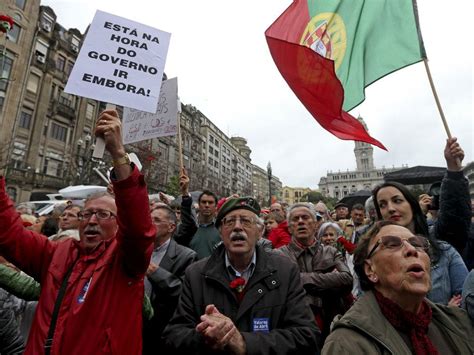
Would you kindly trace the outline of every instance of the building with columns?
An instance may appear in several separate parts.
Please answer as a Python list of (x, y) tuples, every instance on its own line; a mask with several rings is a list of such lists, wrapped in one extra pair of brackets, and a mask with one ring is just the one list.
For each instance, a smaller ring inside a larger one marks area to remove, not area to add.
[[(319, 189), (323, 196), (339, 199), (357, 191), (364, 190), (371, 190), (377, 185), (383, 182), (383, 178), (384, 174), (405, 168), (408, 166), (385, 168), (387, 167), (376, 168), (374, 164), (373, 153), (373, 146), (364, 142), (355, 141), (355, 145), (354, 152), (356, 164), (356, 169), (336, 172), (328, 171), (326, 176), (320, 178), (319, 185)], [(367, 127), (362, 117), (359, 116), (358, 119), (364, 126), (367, 131)]]

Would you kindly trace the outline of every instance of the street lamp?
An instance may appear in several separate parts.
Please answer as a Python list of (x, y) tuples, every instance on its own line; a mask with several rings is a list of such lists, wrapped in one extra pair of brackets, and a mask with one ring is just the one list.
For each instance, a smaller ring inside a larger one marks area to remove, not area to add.
[(270, 160), (267, 165), (267, 174), (269, 185), (269, 199), (268, 206), (270, 207), (272, 203), (272, 191), (271, 184), (272, 174), (272, 170)]

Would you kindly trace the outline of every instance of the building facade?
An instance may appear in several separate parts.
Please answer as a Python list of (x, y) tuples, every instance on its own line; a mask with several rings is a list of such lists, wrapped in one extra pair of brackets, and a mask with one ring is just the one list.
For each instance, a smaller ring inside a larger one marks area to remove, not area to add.
[[(377, 185), (383, 182), (383, 178), (384, 174), (405, 168), (408, 166), (387, 168), (383, 167), (378, 169), (374, 166), (373, 153), (373, 146), (367, 143), (356, 141), (354, 151), (356, 162), (356, 169), (343, 172), (340, 171), (336, 172), (329, 171), (325, 177), (321, 177), (319, 184), (320, 192), (326, 197), (331, 197), (339, 199), (357, 191), (364, 190), (371, 190)], [(362, 117), (357, 118), (364, 126), (367, 131), (367, 127)]]
[[(77, 29), (65, 29), (56, 21), (57, 17), (52, 8), (40, 5), (40, 0), (3, 0), (0, 4), (0, 12), (15, 19), (13, 30), (0, 38), (0, 53), (6, 53), (0, 57), (0, 170), (7, 178), (7, 192), (17, 202), (42, 199), (46, 193), (53, 193), (69, 185), (82, 184), (105, 184), (94, 171), (98, 169), (105, 173), (110, 163), (107, 155), (101, 160), (92, 159), (91, 155), (94, 148), (93, 127), (99, 112), (105, 108), (105, 103), (64, 93), (64, 88), (82, 44), (83, 36)], [(253, 192), (251, 152), (244, 137), (228, 137), (208, 118), (192, 105), (182, 105), (180, 120), (182, 147), (182, 160), (190, 178), (190, 190), (210, 189), (222, 197), (234, 193), (249, 195)], [(177, 136), (169, 136), (125, 146), (128, 151), (136, 153), (143, 165), (143, 170), (148, 182), (150, 193), (166, 190), (173, 179), (178, 179), (180, 160)]]
[(256, 165), (253, 165), (253, 170), (252, 181), (253, 187), (252, 196), (254, 196), (262, 207), (265, 206), (269, 206), (270, 198), (270, 186), (271, 188), (272, 199), (277, 200), (281, 200), (282, 192), (282, 184), (279, 178), (271, 174), (270, 185), (269, 180), (268, 172)]
[(313, 190), (309, 188), (284, 186), (282, 189), (282, 200), (290, 205), (291, 205), (298, 202), (306, 202), (307, 200), (305, 197), (305, 195), (313, 191)]

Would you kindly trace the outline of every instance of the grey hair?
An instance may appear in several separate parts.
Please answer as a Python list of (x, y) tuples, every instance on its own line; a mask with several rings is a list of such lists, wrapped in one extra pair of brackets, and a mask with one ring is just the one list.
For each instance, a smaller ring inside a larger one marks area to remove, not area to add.
[(287, 221), (290, 222), (290, 216), (294, 209), (303, 207), (308, 209), (310, 211), (311, 215), (313, 218), (313, 220), (316, 220), (316, 211), (314, 205), (311, 203), (304, 202), (300, 202), (292, 205), (288, 208), (287, 217)]
[(335, 230), (338, 236), (343, 235), (343, 231), (342, 230), (338, 224), (334, 222), (326, 222), (321, 225), (319, 230), (318, 233), (317, 237), (319, 240), (324, 233), (325, 233), (326, 229), (331, 227), (332, 228)]
[(89, 201), (104, 197), (108, 197), (114, 200), (115, 202), (115, 196), (109, 193), (110, 192), (103, 191), (105, 192), (99, 192), (93, 193), (87, 196), (84, 202), (84, 204), (88, 203)]
[(256, 217), (255, 220), (256, 220), (256, 224), (261, 228), (265, 226), (264, 221), (262, 218), (258, 217)]
[(365, 210), (367, 214), (369, 214), (371, 210), (375, 210), (375, 206), (373, 200), (373, 196), (370, 196), (365, 202)]

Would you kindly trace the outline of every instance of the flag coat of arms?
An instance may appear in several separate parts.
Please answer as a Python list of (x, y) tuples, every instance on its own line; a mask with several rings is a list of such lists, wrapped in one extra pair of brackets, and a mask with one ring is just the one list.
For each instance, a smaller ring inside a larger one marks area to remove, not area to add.
[(425, 55), (417, 18), (416, 3), (412, 0), (294, 0), (285, 12), (267, 29), (265, 33), (270, 52), (278, 69), (292, 90), (321, 126), (339, 138), (366, 142), (385, 149), (382, 143), (370, 136), (360, 122), (348, 113), (365, 99), (364, 88), (387, 74), (422, 60)]

